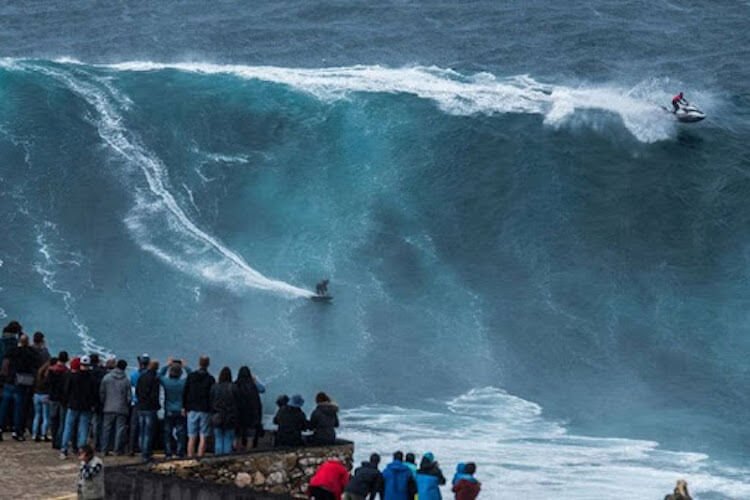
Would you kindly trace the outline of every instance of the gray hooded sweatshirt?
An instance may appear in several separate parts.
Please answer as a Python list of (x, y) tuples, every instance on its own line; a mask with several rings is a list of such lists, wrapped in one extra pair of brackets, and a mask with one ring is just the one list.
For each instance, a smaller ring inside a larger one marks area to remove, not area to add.
[(122, 369), (115, 369), (105, 375), (100, 385), (99, 394), (104, 413), (113, 413), (123, 415), (128, 415), (131, 401), (131, 388), (130, 381)]

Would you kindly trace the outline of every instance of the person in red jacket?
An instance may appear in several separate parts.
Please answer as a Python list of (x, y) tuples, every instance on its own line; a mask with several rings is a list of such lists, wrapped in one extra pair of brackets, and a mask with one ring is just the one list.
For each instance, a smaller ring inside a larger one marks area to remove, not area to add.
[(473, 500), (477, 498), (481, 488), (481, 484), (473, 476), (476, 471), (476, 465), (473, 463), (467, 463), (460, 474), (459, 472), (454, 478), (452, 490), (455, 494), (455, 500)]
[(310, 481), (308, 491), (309, 498), (315, 500), (340, 500), (343, 491), (349, 481), (350, 477), (349, 473), (345, 466), (338, 460), (330, 460), (323, 463), (318, 469)]
[(679, 94), (675, 95), (672, 100), (673, 110), (673, 112), (677, 112), (680, 104), (684, 104), (686, 105), (688, 104), (687, 100), (683, 97), (683, 92), (679, 92)]

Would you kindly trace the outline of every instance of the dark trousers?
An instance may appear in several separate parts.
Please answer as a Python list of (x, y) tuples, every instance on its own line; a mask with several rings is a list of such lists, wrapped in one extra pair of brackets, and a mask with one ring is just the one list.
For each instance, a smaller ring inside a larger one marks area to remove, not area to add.
[(185, 455), (186, 449), (186, 419), (180, 414), (169, 414), (165, 416), (164, 440), (165, 444), (165, 454), (168, 459), (175, 454), (182, 459)]
[(102, 449), (105, 453), (114, 450), (117, 454), (122, 453), (125, 443), (125, 438), (128, 416), (114, 413), (103, 413), (103, 419), (101, 445)]
[(143, 461), (150, 461), (152, 457), (154, 434), (157, 422), (157, 411), (143, 410), (138, 412), (140, 435), (140, 442), (141, 454)]
[(139, 449), (139, 429), (138, 412), (135, 407), (136, 406), (131, 406), (130, 410), (129, 427), (129, 439), (128, 448), (131, 455), (135, 454)]
[(52, 447), (55, 449), (60, 449), (64, 427), (66, 409), (60, 401), (49, 401), (50, 421), (50, 432), (52, 439)]
[(320, 487), (309, 487), (310, 495), (309, 499), (316, 500), (337, 500), (334, 494)]

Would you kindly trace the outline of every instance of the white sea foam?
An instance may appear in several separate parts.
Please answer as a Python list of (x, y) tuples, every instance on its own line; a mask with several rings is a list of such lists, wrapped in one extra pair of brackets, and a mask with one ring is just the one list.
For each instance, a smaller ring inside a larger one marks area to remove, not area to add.
[(75, 308), (76, 300), (72, 292), (59, 286), (57, 282), (57, 274), (62, 269), (81, 266), (82, 257), (81, 253), (60, 250), (48, 241), (47, 233), (54, 233), (56, 229), (55, 225), (46, 221), (43, 225), (37, 227), (37, 252), (44, 258), (34, 263), (34, 269), (40, 276), (45, 287), (54, 294), (61, 296), (64, 308), (80, 341), (83, 352), (88, 353), (95, 352), (106, 355), (112, 354), (110, 350), (97, 343), (86, 324), (79, 317)]
[(136, 240), (142, 248), (184, 272), (198, 276), (203, 279), (237, 289), (244, 287), (264, 290), (288, 297), (311, 297), (311, 292), (284, 282), (268, 278), (249, 266), (240, 255), (225, 246), (215, 237), (199, 228), (184, 211), (170, 190), (167, 169), (158, 157), (143, 146), (135, 135), (126, 129), (122, 118), (106, 92), (85, 75), (27, 62), (23, 67), (50, 76), (61, 82), (91, 105), (99, 113), (95, 121), (101, 139), (130, 165), (137, 167), (145, 178), (149, 190), (136, 197), (137, 202), (126, 220), (126, 224), (136, 236)]
[(464, 75), (449, 69), (420, 66), (400, 68), (361, 65), (348, 67), (308, 69), (261, 66), (225, 65), (206, 63), (161, 63), (145, 61), (130, 61), (105, 66), (120, 71), (153, 71), (168, 69), (205, 74), (230, 74), (241, 78), (262, 80), (286, 85), (309, 93), (322, 100), (336, 100), (355, 92), (378, 93), (406, 93), (434, 101), (446, 113), (458, 115), (508, 113), (528, 113), (544, 115), (546, 125), (559, 126), (576, 116), (584, 120), (578, 112), (584, 110), (596, 110), (611, 113), (620, 117), (625, 127), (641, 142), (653, 142), (671, 137), (675, 129), (674, 121), (649, 99), (631, 96), (629, 89), (613, 86), (590, 86), (570, 87), (540, 83), (527, 75), (499, 78), (487, 73)]
[[(573, 435), (560, 423), (546, 419), (540, 406), (495, 388), (483, 388), (473, 390), (430, 411), (379, 405), (356, 408), (342, 412), (342, 435), (356, 442), (358, 459), (363, 460), (372, 452), (378, 452), (386, 459), (395, 450), (419, 453), (432, 451), (441, 463), (445, 475), (450, 480), (456, 463), (472, 461), (478, 464), (478, 477), (483, 483), (481, 498), (497, 499), (538, 498), (583, 499), (618, 498), (631, 499), (662, 498), (679, 478), (685, 478), (696, 498), (750, 498), (750, 471), (718, 467), (705, 454), (676, 452), (661, 449), (656, 442), (615, 438), (597, 438)], [(443, 490), (444, 498), (453, 498), (447, 485)]]

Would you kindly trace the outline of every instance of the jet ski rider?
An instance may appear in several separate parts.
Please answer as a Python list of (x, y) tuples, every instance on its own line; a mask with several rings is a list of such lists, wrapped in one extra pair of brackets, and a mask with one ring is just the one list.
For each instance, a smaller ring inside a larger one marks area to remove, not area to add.
[(673, 109), (673, 113), (675, 113), (679, 110), (680, 104), (688, 105), (687, 99), (686, 101), (683, 96), (683, 92), (679, 92), (679, 94), (675, 95), (672, 100)]

